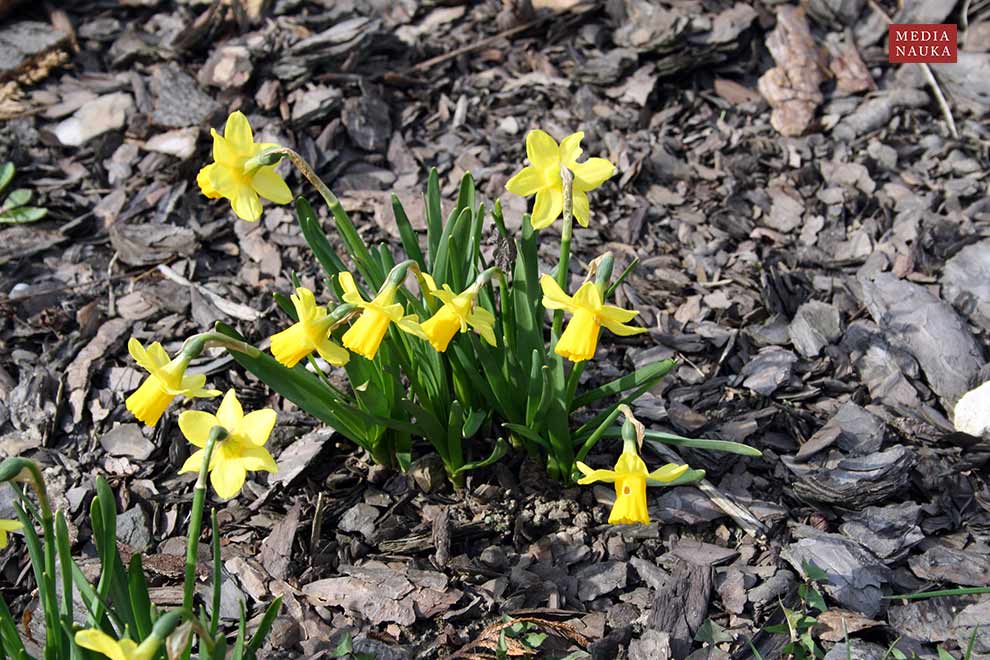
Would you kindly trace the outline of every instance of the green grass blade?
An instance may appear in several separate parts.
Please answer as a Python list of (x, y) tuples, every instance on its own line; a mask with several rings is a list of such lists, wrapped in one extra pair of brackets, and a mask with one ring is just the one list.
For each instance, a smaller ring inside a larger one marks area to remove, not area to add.
[(427, 191), (425, 197), (425, 203), (427, 226), (427, 238), (430, 268), (435, 270), (441, 235), (444, 227), (442, 212), (439, 181), (439, 177), (436, 168), (431, 168), (428, 178)]
[(269, 605), (257, 629), (245, 649), (245, 656), (246, 660), (255, 660), (260, 649), (270, 631), (273, 624), (281, 608), (283, 598), (279, 596)]
[(427, 271), (427, 265), (419, 245), (418, 239), (398, 196), (394, 192), (391, 196), (391, 200), (393, 212), (403, 247), (408, 257), (414, 259), (423, 271)]
[(672, 370), (677, 364), (675, 360), (664, 360), (650, 364), (587, 392), (575, 398), (571, 407), (572, 412), (607, 397), (619, 394), (634, 387), (640, 387), (651, 382), (655, 384)]
[(990, 587), (960, 587), (949, 589), (915, 593), (913, 594), (907, 594), (884, 596), (881, 598), (888, 599), (895, 599), (914, 600), (939, 597), (943, 597), (964, 595), (985, 594), (990, 593)]
[(151, 633), (153, 624), (151, 616), (151, 601), (140, 553), (136, 553), (131, 556), (127, 569), (128, 592), (136, 628), (134, 640), (143, 639)]
[(13, 163), (8, 161), (0, 164), (0, 194), (2, 194), (12, 180), (15, 174), (15, 167)]

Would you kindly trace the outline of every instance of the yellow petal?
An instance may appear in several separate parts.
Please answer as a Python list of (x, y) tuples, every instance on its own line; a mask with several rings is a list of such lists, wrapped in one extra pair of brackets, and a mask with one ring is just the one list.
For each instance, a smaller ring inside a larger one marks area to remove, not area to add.
[(568, 166), (574, 174), (574, 190), (589, 191), (598, 187), (613, 175), (615, 171), (614, 165), (609, 161), (603, 158), (590, 158), (583, 163), (577, 163)]
[(495, 316), (490, 311), (482, 307), (476, 307), (469, 315), (467, 320), (471, 327), (475, 329), (488, 344), (492, 346), (497, 345), (494, 329)]
[(259, 195), (278, 204), (287, 204), (291, 202), (293, 198), (291, 191), (283, 179), (276, 171), (274, 166), (261, 167), (253, 176), (251, 180), (251, 186)]
[(584, 152), (580, 145), (585, 135), (583, 131), (578, 131), (566, 137), (561, 141), (559, 149), (559, 157), (562, 164), (570, 168), (575, 163), (577, 158)]
[(344, 271), (338, 274), (338, 280), (343, 292), (342, 298), (344, 302), (362, 307), (367, 305), (359, 292), (352, 274), (348, 272)]
[(423, 271), (420, 275), (425, 283), (427, 288), (427, 293), (431, 293), (431, 294), (439, 289), (432, 275)]
[(665, 483), (674, 481), (688, 471), (689, 465), (666, 464), (660, 468), (648, 474), (648, 479)]
[(150, 373), (160, 366), (153, 361), (151, 357), (141, 344), (136, 338), (131, 337), (128, 342), (128, 351), (137, 364)]
[(579, 460), (576, 464), (579, 471), (584, 475), (577, 483), (583, 485), (595, 482), (600, 482), (611, 483), (615, 481), (617, 476), (614, 471), (602, 469), (593, 469)]
[(534, 207), (531, 218), (531, 224), (534, 229), (538, 230), (543, 229), (549, 226), (561, 215), (563, 207), (563, 197), (561, 189), (558, 187), (542, 189), (536, 195)]
[(77, 645), (83, 648), (101, 653), (111, 660), (129, 660), (117, 641), (102, 631), (97, 629), (89, 629), (76, 632), (74, 639)]
[(529, 132), (526, 139), (527, 156), (532, 164), (541, 170), (546, 169), (559, 169), (559, 149), (557, 143), (550, 135), (543, 131), (538, 129), (534, 129)]
[(625, 323), (635, 318), (640, 313), (636, 310), (628, 310), (612, 305), (602, 305), (598, 313), (602, 319), (620, 323)]
[(428, 338), (426, 334), (423, 330), (417, 315), (411, 314), (404, 317), (395, 322), (395, 325), (402, 331), (422, 339), (427, 340)]
[(189, 456), (178, 471), (178, 474), (182, 474), (191, 472), (198, 473), (201, 468), (205, 451), (204, 449), (198, 449)]
[(184, 411), (179, 416), (178, 424), (183, 435), (192, 445), (199, 447), (205, 447), (206, 442), (210, 432), (213, 427), (222, 425), (216, 416), (204, 411)]
[(223, 499), (230, 499), (239, 493), (246, 479), (246, 470), (239, 460), (233, 459), (218, 460), (210, 474), (211, 482), (217, 495)]
[(583, 227), (588, 227), (590, 223), (590, 204), (587, 195), (582, 191), (576, 189), (572, 189), (572, 212), (579, 225)]
[(573, 310), (575, 306), (575, 301), (562, 290), (553, 277), (545, 274), (541, 277), (540, 282), (543, 294), (543, 306), (547, 309), (555, 310), (559, 309), (568, 310)]
[(534, 166), (526, 166), (506, 182), (506, 190), (511, 193), (520, 196), (527, 197), (534, 194), (546, 186), (545, 180), (541, 171)]
[(616, 463), (615, 467), (615, 471), (624, 475), (637, 475), (644, 478), (647, 474), (647, 469), (645, 463), (636, 451), (624, 449)]
[(316, 349), (322, 358), (332, 365), (337, 366), (342, 366), (348, 364), (350, 354), (343, 348), (328, 338), (324, 338), (323, 340), (316, 344)]
[(242, 450), (240, 460), (244, 468), (248, 471), (258, 471), (277, 472), (278, 467), (270, 453), (264, 447), (247, 447)]
[(248, 120), (244, 114), (239, 111), (235, 111), (228, 116), (225, 127), (223, 136), (234, 150), (241, 156), (245, 158), (250, 157), (254, 151), (254, 142), (253, 133)]
[(0, 530), (8, 532), (13, 531), (21, 530), (23, 526), (19, 521), (10, 519), (0, 519)]
[(298, 317), (299, 321), (314, 320), (317, 307), (315, 301), (315, 296), (312, 291), (304, 287), (300, 287), (296, 289), (295, 294), (290, 297)]
[(263, 212), (262, 206), (257, 192), (248, 185), (242, 184), (237, 186), (236, 190), (230, 198), (232, 209), (237, 216), (246, 221), (255, 222), (259, 220)]
[[(646, 328), (634, 326), (626, 325), (620, 322), (615, 321), (604, 315), (599, 316), (601, 324), (614, 334), (621, 336), (630, 336), (640, 334), (647, 332)], [(602, 309), (610, 314), (615, 313), (609, 309), (612, 306), (606, 306)]]
[(232, 388), (227, 390), (223, 399), (217, 411), (216, 416), (220, 425), (230, 433), (234, 433), (238, 428), (244, 416), (242, 407), (236, 396), (236, 391)]
[(147, 354), (156, 368), (162, 368), (169, 364), (171, 360), (162, 346), (160, 342), (154, 342), (148, 347)]
[(586, 307), (592, 312), (596, 312), (602, 307), (602, 302), (601, 291), (595, 283), (589, 281), (582, 284), (573, 296), (575, 306)]
[(235, 432), (238, 439), (250, 445), (260, 447), (264, 446), (268, 439), (277, 420), (277, 413), (271, 409), (265, 408), (246, 414), (236, 428)]
[(0, 529), (0, 549), (6, 548), (8, 544), (8, 536), (5, 530)]
[(243, 158), (239, 156), (235, 147), (226, 139), (218, 133), (215, 129), (211, 129), (211, 134), (213, 138), (213, 148), (212, 150), (214, 161), (222, 167), (211, 170), (214, 182), (214, 187), (220, 190), (221, 185), (218, 178), (224, 169), (240, 172), (243, 166)]

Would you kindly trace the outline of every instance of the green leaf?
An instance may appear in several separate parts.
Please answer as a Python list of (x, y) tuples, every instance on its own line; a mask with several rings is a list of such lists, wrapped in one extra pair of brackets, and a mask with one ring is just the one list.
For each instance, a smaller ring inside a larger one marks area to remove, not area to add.
[(353, 645), (350, 631), (346, 630), (342, 634), (341, 638), (333, 652), (331, 653), (330, 657), (335, 658), (344, 658), (353, 651)]
[(821, 593), (816, 589), (807, 585), (801, 585), (800, 589), (802, 598), (807, 604), (820, 612), (825, 612), (828, 608)]
[(326, 274), (338, 297), (342, 295), (342, 291), (337, 280), (337, 275), (347, 269), (330, 244), (314, 210), (306, 199), (299, 196), (296, 200), (296, 214), (298, 223), (303, 234), (304, 238)]
[(546, 440), (534, 432), (528, 427), (520, 424), (510, 423), (503, 423), (503, 427), (535, 443), (547, 451), (549, 451), (549, 446)]
[(806, 560), (802, 563), (802, 570), (807, 579), (816, 582), (828, 582), (829, 580), (827, 572), (822, 569), (813, 562), (814, 561)]
[(71, 550), (68, 529), (63, 510), (57, 510), (55, 516), (55, 540), (63, 589), (62, 598), (62, 615), (65, 621), (73, 621), (73, 595), (72, 570), (73, 560), (71, 556)]
[(149, 635), (152, 629), (151, 610), (152, 605), (143, 567), (140, 553), (134, 553), (129, 563), (127, 572), (128, 580), (128, 592), (136, 626), (135, 639), (143, 639)]
[(462, 436), (464, 439), (468, 439), (474, 436), (488, 416), (488, 413), (482, 410), (472, 410), (466, 418), (462, 428)]
[(950, 596), (981, 594), (990, 593), (990, 587), (961, 587), (951, 589), (922, 592), (911, 594), (907, 594), (884, 596), (881, 598), (888, 599), (900, 599), (911, 600)]
[(0, 207), (0, 212), (8, 211), (12, 209), (27, 205), (31, 201), (33, 194), (31, 190), (23, 188), (19, 188), (10, 192)]
[(15, 165), (11, 162), (5, 162), (0, 165), (0, 193), (1, 195), (13, 178), (15, 174)]
[(537, 632), (527, 633), (524, 639), (526, 645), (533, 649), (538, 649), (548, 637), (547, 633)]
[(699, 628), (695, 636), (695, 640), (713, 645), (733, 641), (733, 637), (721, 626), (716, 622), (711, 619), (706, 619)]
[(496, 440), (496, 443), (490, 455), (483, 460), (466, 463), (461, 466), (455, 471), (454, 476), (492, 464), (502, 458), (508, 452), (508, 443), (501, 437)]
[[(15, 660), (33, 660), (28, 654), (20, 637), (17, 626), (3, 598), (0, 598), (0, 649), (5, 657), (9, 657)], [(4, 170), (0, 168), (0, 176)]]
[(255, 660), (256, 656), (269, 632), (281, 608), (283, 597), (279, 596), (268, 606), (263, 617), (245, 650), (247, 660)]
[(955, 660), (949, 652), (942, 648), (939, 647), (937, 648), (939, 660)]
[(48, 212), (46, 208), (28, 207), (20, 207), (0, 212), (0, 224), (26, 224), (38, 221), (46, 217)]
[(232, 652), (232, 660), (245, 660), (246, 614), (244, 602), (240, 601), (240, 616), (237, 631), (237, 635)]
[(211, 551), (213, 563), (212, 578), (212, 602), (210, 624), (210, 632), (215, 637), (219, 626), (222, 582), (222, 571), (219, 524), (216, 509), (211, 507)]
[(618, 394), (630, 389), (657, 382), (670, 372), (678, 363), (674, 360), (664, 360), (650, 364), (585, 393), (575, 399), (570, 408), (574, 411), (604, 398)]
[(393, 212), (403, 247), (406, 253), (410, 258), (415, 260), (423, 271), (427, 271), (427, 265), (420, 248), (417, 236), (407, 216), (398, 196), (393, 193), (391, 197)]
[[(645, 435), (645, 444), (658, 446), (665, 444), (719, 452), (731, 453), (751, 457), (761, 457), (762, 453), (757, 449), (737, 442), (707, 439), (692, 439), (656, 431), (646, 430)], [(608, 437), (622, 437), (614, 433), (611, 429), (608, 433)]]
[(430, 268), (435, 270), (437, 256), (441, 237), (443, 230), (443, 221), (440, 192), (439, 177), (436, 168), (431, 168), (428, 178), (427, 191), (425, 197), (425, 202), (427, 226), (427, 238), (430, 263)]

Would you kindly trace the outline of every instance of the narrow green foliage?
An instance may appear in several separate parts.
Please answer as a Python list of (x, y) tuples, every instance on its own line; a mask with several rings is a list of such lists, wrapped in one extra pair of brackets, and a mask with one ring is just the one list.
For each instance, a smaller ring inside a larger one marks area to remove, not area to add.
[[(32, 190), (21, 188), (10, 191), (0, 204), (0, 224), (25, 224), (35, 222), (47, 216), (47, 209), (28, 206), (33, 197)], [(14, 178), (15, 168), (12, 162), (0, 163), (0, 198), (4, 192)]]

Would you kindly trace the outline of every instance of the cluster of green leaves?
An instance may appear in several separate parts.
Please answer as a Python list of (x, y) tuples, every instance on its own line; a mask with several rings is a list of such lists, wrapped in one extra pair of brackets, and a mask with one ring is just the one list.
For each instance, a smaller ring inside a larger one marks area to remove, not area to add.
[(0, 198), (4, 199), (0, 204), (0, 224), (24, 224), (39, 221), (47, 215), (47, 209), (28, 206), (33, 198), (33, 193), (30, 189), (22, 188), (15, 189), (11, 191), (3, 198), (5, 192), (15, 175), (15, 166), (10, 162), (0, 163)]
[[(346, 367), (350, 392), (336, 388), (310, 358), (308, 370), (303, 363), (289, 370), (270, 357), (234, 353), (233, 358), (278, 392), (370, 452), (376, 461), (405, 467), (409, 463), (413, 438), (427, 438), (440, 456), (451, 479), (458, 484), (466, 471), (498, 460), (511, 444), (545, 460), (550, 475), (564, 481), (571, 480), (575, 465), (616, 421), (619, 404), (633, 402), (674, 368), (673, 360), (656, 362), (587, 392), (576, 391), (584, 364), (570, 365), (552, 351), (553, 337), (548, 345), (537, 255), (539, 238), (524, 215), (520, 236), (508, 233), (498, 203), (489, 211), (479, 200), (470, 173), (462, 179), (456, 204), (446, 218), (442, 214), (438, 174), (430, 172), (425, 198), (426, 241), (423, 248), (401, 203), (393, 194), (392, 208), (405, 255), (396, 259), (386, 243), (367, 246), (335, 196), (322, 190), (351, 266), (346, 265), (333, 249), (311, 206), (302, 198), (296, 204), (297, 218), (307, 243), (327, 276), (325, 289), (342, 303), (337, 274), (353, 270), (367, 298), (380, 288), (393, 265), (406, 259), (413, 260), (422, 272), (431, 274), (438, 286), (448, 285), (457, 293), (467, 288), (486, 270), (497, 266), (501, 273), (483, 284), (477, 302), (494, 315), (497, 346), (490, 346), (473, 333), (459, 334), (442, 354), (426, 343), (391, 329), (373, 361), (354, 355)], [(424, 321), (436, 311), (437, 303), (432, 296), (404, 287), (400, 299)], [(491, 219), (500, 247), (491, 263), (485, 260), (480, 246)], [(571, 417), (590, 406), (599, 406), (608, 399), (609, 403), (577, 429), (571, 429)], [(275, 295), (280, 307), (294, 320), (294, 312), (284, 294)], [(633, 266), (606, 286), (610, 296)], [(484, 447), (474, 440), (494, 437), (494, 443)], [(235, 336), (230, 328), (219, 327), (220, 331)]]
[[(254, 660), (281, 606), (280, 597), (269, 606), (255, 634), (248, 639), (243, 604), (235, 641), (229, 645), (219, 626), (221, 571), (219, 539), (215, 513), (213, 517), (213, 594), (211, 616), (202, 611), (196, 616), (183, 611), (161, 612), (151, 600), (140, 554), (134, 553), (126, 565), (118, 552), (116, 542), (116, 508), (113, 492), (103, 477), (96, 479), (96, 494), (90, 505), (90, 525), (101, 568), (97, 584), (91, 584), (72, 557), (66, 519), (61, 509), (52, 514), (48, 507), (41, 474), (31, 461), (14, 457), (0, 464), (0, 483), (7, 481), (17, 494), (16, 515), (21, 524), (44, 617), (43, 659), (48, 660), (94, 660), (104, 657), (75, 644), (74, 634), (79, 629), (75, 621), (74, 594), (77, 590), (84, 607), (85, 628), (100, 629), (114, 639), (126, 637), (135, 641), (143, 640), (164, 624), (168, 633), (183, 621), (154, 657), (158, 660), (190, 656), (189, 645), (193, 635), (199, 638), (198, 656), (199, 660)], [(32, 660), (7, 604), (0, 598), (0, 659)], [(13, 481), (28, 470), (41, 485), (37, 505), (30, 497), (31, 487)]]

